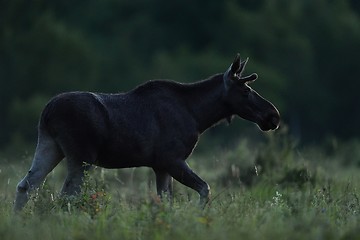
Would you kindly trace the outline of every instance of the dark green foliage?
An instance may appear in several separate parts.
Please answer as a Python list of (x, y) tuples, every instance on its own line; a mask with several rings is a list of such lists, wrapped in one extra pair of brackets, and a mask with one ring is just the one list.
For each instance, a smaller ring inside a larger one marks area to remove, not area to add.
[(293, 186), (302, 187), (308, 183), (314, 185), (316, 182), (316, 169), (310, 166), (308, 162), (302, 159), (294, 159), (294, 151), (297, 145), (295, 141), (288, 137), (286, 127), (284, 127), (275, 133), (268, 133), (266, 141), (257, 145), (255, 149), (249, 142), (245, 141), (240, 142), (237, 149), (229, 153), (228, 160), (226, 163), (226, 170), (223, 174), (222, 181), (225, 186), (231, 185), (234, 186), (245, 186), (250, 187), (255, 185), (264, 181), (282, 186)]
[(251, 59), (248, 72), (258, 72), (260, 79), (253, 87), (278, 106), (284, 120), (290, 127), (290, 132), (308, 142), (330, 135), (349, 138), (359, 135), (360, 114), (357, 109), (359, 82), (358, 56), (360, 51), (360, 31), (359, 8), (357, 1), (347, 0), (328, 1), (324, 0), (307, 1), (285, 0), (259, 1), (217, 1), (197, 2), (180, 0), (168, 2), (163, 0), (151, 1), (138, 0), (129, 2), (121, 0), (97, 1), (34, 1), (17, 0), (0, 2), (0, 147), (13, 143), (35, 141), (37, 118), (47, 99), (57, 93), (72, 90), (85, 90), (115, 92), (127, 90), (146, 80), (154, 78), (170, 78), (180, 81), (192, 82), (223, 70), (237, 51)]
[(110, 197), (104, 189), (104, 184), (101, 178), (97, 180), (95, 173), (91, 177), (86, 172), (80, 195), (74, 196), (59, 196), (56, 190), (46, 182), (32, 194), (29, 203), (29, 207), (25, 208), (24, 214), (29, 215), (34, 214), (44, 216), (60, 211), (64, 211), (70, 214), (75, 214), (83, 213), (88, 214), (91, 218), (95, 218), (100, 213), (106, 211), (106, 208), (110, 202)]

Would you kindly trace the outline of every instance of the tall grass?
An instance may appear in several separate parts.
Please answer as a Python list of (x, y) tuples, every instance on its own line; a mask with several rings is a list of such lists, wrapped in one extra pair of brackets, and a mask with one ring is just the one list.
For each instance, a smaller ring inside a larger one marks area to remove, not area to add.
[(212, 187), (212, 200), (203, 210), (198, 207), (198, 198), (195, 192), (175, 183), (175, 197), (172, 203), (158, 199), (155, 193), (154, 177), (151, 170), (145, 168), (121, 170), (106, 170), (97, 168), (86, 176), (82, 192), (79, 196), (66, 198), (57, 196), (65, 174), (63, 165), (53, 171), (39, 190), (35, 192), (22, 213), (16, 215), (12, 214), (12, 203), (16, 184), (31, 163), (29, 157), (17, 162), (14, 158), (1, 159), (0, 172), (0, 233), (1, 239), (167, 239), (360, 239), (360, 192), (360, 170), (357, 157), (360, 145), (354, 141), (349, 145), (342, 143), (332, 144), (322, 147), (300, 148), (284, 134), (276, 135), (270, 134), (267, 142), (255, 146), (243, 139), (231, 150), (215, 150), (212, 156), (194, 154), (190, 160), (190, 164)]

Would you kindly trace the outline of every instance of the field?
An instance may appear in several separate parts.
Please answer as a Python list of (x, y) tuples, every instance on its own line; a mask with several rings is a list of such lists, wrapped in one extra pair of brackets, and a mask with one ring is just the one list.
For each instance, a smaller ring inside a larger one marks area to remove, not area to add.
[(143, 168), (119, 170), (106, 170), (98, 168), (88, 173), (80, 196), (65, 199), (58, 196), (65, 173), (65, 166), (62, 162), (48, 177), (43, 186), (35, 193), (22, 213), (16, 215), (12, 214), (12, 208), (16, 185), (26, 172), (31, 162), (31, 154), (27, 154), (19, 159), (3, 156), (0, 162), (0, 233), (1, 239), (188, 239), (360, 239), (360, 143), (356, 140), (345, 143), (340, 143), (333, 139), (318, 147), (297, 147), (295, 143), (283, 134), (274, 135), (270, 134), (264, 143), (254, 145), (245, 140), (241, 140), (228, 149), (214, 149), (209, 153), (196, 153), (189, 159), (189, 163), (195, 171), (209, 183), (212, 189), (212, 201), (203, 209), (199, 208), (197, 194), (175, 182), (175, 196), (173, 202), (159, 200), (155, 193), (154, 175), (150, 169)]

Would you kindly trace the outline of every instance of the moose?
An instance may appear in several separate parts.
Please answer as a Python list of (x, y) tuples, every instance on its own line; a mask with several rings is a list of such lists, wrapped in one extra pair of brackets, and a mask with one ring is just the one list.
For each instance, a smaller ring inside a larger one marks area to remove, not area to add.
[(155, 173), (157, 194), (161, 197), (165, 194), (172, 195), (172, 189), (173, 179), (196, 191), (200, 196), (200, 202), (204, 207), (210, 198), (210, 186), (194, 172), (185, 161), (192, 152), (202, 133), (222, 120), (230, 121), (235, 116), (256, 123), (262, 131), (274, 130), (279, 127), (280, 119), (280, 114), (273, 104), (263, 98), (248, 85), (259, 77), (256, 73), (246, 76), (241, 76), (249, 59), (242, 61), (238, 53), (233, 62), (225, 73), (216, 74), (207, 79), (192, 83), (184, 84), (168, 80), (151, 80), (125, 93), (109, 94), (86, 92), (68, 92), (57, 95), (50, 100), (42, 111), (38, 126), (38, 140), (31, 168), (26, 175), (17, 185), (14, 208), (16, 212), (21, 210), (26, 204), (32, 191), (38, 188), (49, 172), (53, 170), (64, 157), (67, 163), (67, 176), (60, 193), (66, 195), (74, 195), (80, 192), (84, 174), (92, 165), (108, 168), (125, 168), (145, 166), (152, 168)]

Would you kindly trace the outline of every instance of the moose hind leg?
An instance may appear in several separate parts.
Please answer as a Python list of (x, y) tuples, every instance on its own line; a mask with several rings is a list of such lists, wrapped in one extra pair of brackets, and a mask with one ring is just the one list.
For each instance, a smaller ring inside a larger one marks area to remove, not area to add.
[(81, 191), (81, 187), (83, 183), (85, 172), (90, 170), (91, 169), (91, 165), (81, 161), (76, 161), (82, 158), (69, 157), (69, 159), (67, 156), (67, 165), (68, 173), (62, 188), (61, 192), (63, 195), (67, 195), (69, 196), (79, 194)]
[(195, 173), (193, 172), (185, 161), (179, 160), (173, 163), (168, 169), (169, 174), (178, 181), (186, 186), (191, 188), (198, 192), (200, 196), (200, 203), (203, 207), (209, 202), (210, 198), (210, 188), (208, 184), (203, 180)]
[(173, 179), (167, 172), (155, 169), (154, 170), (154, 171), (156, 175), (156, 182), (157, 192), (158, 196), (163, 197), (164, 194), (167, 195), (170, 200), (172, 199), (173, 191)]
[(39, 137), (32, 164), (30, 169), (25, 177), (18, 183), (17, 188), (15, 201), (14, 206), (14, 211), (20, 211), (25, 205), (29, 199), (29, 195), (31, 191), (39, 187), (44, 180), (48, 173), (52, 171), (55, 167), (62, 159), (64, 156), (62, 152), (53, 138), (43, 131), (39, 133)]

